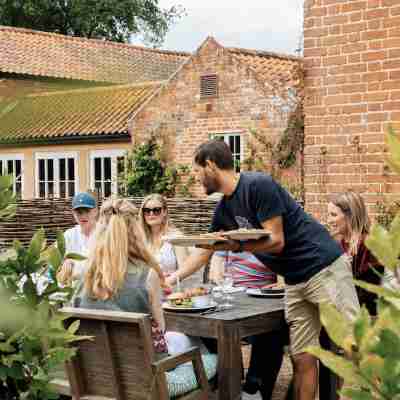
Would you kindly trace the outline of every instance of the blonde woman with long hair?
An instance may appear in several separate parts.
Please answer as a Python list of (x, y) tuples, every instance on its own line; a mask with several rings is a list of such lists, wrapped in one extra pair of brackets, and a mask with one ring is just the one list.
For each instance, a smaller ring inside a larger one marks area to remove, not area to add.
[(184, 247), (176, 247), (165, 241), (164, 238), (167, 235), (180, 233), (172, 224), (169, 218), (166, 198), (159, 194), (152, 194), (144, 198), (139, 213), (139, 218), (145, 237), (146, 244), (160, 265), (163, 272), (166, 276), (171, 274), (182, 267), (189, 253), (188, 249)]
[(95, 234), (95, 242), (89, 253), (88, 264), (88, 269), (84, 279), (83, 287), (77, 295), (75, 301), (75, 305), (84, 308), (91, 308), (146, 313), (151, 314), (153, 322), (153, 339), (155, 350), (160, 353), (167, 353), (167, 347), (164, 336), (165, 323), (161, 305), (161, 283), (163, 279), (163, 275), (157, 263), (153, 258), (143, 240), (143, 234), (137, 219), (138, 211), (129, 201), (121, 199), (112, 199), (105, 201), (101, 208), (99, 221)]

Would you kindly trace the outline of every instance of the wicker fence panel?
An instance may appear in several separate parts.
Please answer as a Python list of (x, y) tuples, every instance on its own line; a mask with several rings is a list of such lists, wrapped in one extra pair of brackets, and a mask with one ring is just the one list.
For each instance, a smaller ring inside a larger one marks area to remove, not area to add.
[[(45, 229), (47, 240), (50, 242), (54, 241), (57, 230), (64, 231), (74, 225), (70, 204), (70, 200), (60, 199), (45, 200), (41, 199), (19, 200), (16, 214), (12, 219), (0, 221), (0, 248), (4, 248), (10, 246), (14, 240), (18, 240), (25, 244), (29, 243), (30, 239), (37, 230), (41, 228)], [(170, 198), (168, 202), (169, 215), (175, 226), (186, 234), (199, 233), (207, 231), (216, 203), (214, 200), (187, 199), (180, 198)], [(134, 197), (136, 198), (129, 198), (136, 206), (140, 206), (142, 198)]]

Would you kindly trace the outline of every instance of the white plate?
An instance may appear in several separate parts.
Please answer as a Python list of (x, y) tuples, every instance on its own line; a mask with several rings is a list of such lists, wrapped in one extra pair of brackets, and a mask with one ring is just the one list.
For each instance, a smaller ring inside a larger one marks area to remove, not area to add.
[(264, 231), (266, 230), (258, 229), (252, 229), (254, 230), (243, 231), (239, 230), (235, 231), (222, 232), (220, 236), (225, 236), (230, 239), (235, 240), (257, 240), (263, 237), (269, 237), (271, 233)]
[(215, 307), (217, 306), (217, 302), (212, 301), (209, 306), (199, 307), (182, 307), (174, 306), (166, 302), (165, 301), (162, 305), (163, 309), (167, 311), (182, 312), (189, 312), (189, 313), (205, 311)]
[(172, 245), (181, 246), (185, 246), (206, 245), (212, 245), (218, 242), (223, 242), (227, 239), (220, 238), (206, 237), (203, 238), (199, 237), (165, 237), (165, 240), (172, 244)]
[(278, 298), (282, 298), (284, 297), (284, 293), (264, 293), (259, 289), (250, 289), (250, 288), (246, 290), (246, 294), (250, 296), (257, 297)]

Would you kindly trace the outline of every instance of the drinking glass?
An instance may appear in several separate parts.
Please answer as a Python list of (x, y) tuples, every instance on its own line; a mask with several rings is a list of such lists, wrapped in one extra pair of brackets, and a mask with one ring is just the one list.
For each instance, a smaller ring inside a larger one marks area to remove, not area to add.
[(222, 284), (222, 291), (224, 294), (224, 299), (223, 304), (221, 304), (222, 307), (227, 308), (232, 308), (233, 306), (232, 302), (234, 299), (232, 295), (230, 294), (232, 290), (234, 281), (233, 278), (233, 269), (230, 264), (226, 261), (224, 265), (224, 270)]

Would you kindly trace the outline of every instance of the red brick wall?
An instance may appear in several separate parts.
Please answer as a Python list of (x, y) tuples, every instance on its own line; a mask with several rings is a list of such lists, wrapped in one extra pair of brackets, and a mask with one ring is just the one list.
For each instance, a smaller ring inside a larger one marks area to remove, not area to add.
[(388, 171), (384, 161), (384, 134), (389, 123), (400, 129), (400, 0), (306, 0), (304, 27), (304, 50), (306, 79), (305, 124), (305, 178), (306, 208), (324, 220), (327, 199), (331, 193), (344, 191), (351, 188), (363, 194), (371, 210), (374, 214), (376, 202), (386, 198), (389, 202), (393, 194), (400, 192), (400, 180)]
[[(244, 137), (245, 158), (249, 153), (249, 143), (253, 137), (249, 132), (249, 128), (253, 128), (260, 134), (274, 141), (286, 126), (286, 121), (282, 116), (282, 110), (274, 105), (268, 96), (273, 95), (255, 77), (253, 72), (244, 65), (232, 59), (228, 52), (212, 40), (207, 40), (195, 57), (184, 66), (158, 96), (145, 106), (143, 110), (135, 117), (130, 126), (133, 143), (140, 143), (153, 132), (166, 139), (170, 161), (191, 165), (193, 152), (198, 145), (209, 139), (211, 134), (239, 133)], [(218, 74), (219, 88), (218, 98), (205, 100), (199, 98), (200, 78), (203, 74)], [(300, 181), (300, 173), (298, 169), (290, 174), (290, 180), (295, 183)], [(197, 185), (192, 190), (193, 194), (200, 197), (204, 196), (202, 189)], [(259, 152), (263, 147), (258, 145)]]

